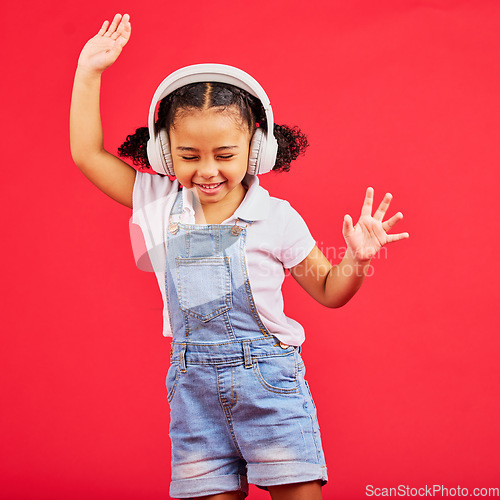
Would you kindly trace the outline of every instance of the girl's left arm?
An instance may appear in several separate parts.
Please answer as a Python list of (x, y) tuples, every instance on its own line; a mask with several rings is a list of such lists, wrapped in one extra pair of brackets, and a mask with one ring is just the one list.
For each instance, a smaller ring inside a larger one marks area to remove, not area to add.
[(352, 219), (348, 214), (344, 216), (343, 233), (347, 246), (345, 256), (339, 264), (333, 266), (316, 245), (310, 253), (302, 262), (290, 269), (291, 274), (308, 293), (321, 304), (333, 308), (340, 307), (348, 302), (361, 286), (367, 274), (371, 260), (385, 244), (410, 237), (408, 233), (386, 234), (397, 222), (403, 218), (403, 214), (399, 212), (384, 222), (383, 218), (393, 196), (388, 192), (373, 216), (371, 216), (374, 190), (370, 186), (367, 190), (360, 217), (357, 223), (354, 227)]

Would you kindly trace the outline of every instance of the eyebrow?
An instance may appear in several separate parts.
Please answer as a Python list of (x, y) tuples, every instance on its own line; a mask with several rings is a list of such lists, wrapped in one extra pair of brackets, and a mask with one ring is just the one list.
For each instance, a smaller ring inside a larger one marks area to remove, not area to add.
[[(235, 145), (230, 145), (232, 146), (222, 146), (214, 149), (214, 151), (227, 150), (232, 150), (237, 149), (240, 147)], [(175, 149), (178, 151), (196, 151), (197, 153), (198, 149), (197, 148), (181, 146), (179, 146)]]

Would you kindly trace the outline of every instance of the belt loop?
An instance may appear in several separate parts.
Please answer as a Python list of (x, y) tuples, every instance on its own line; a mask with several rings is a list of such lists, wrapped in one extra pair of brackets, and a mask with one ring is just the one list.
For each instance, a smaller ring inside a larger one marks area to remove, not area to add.
[(302, 347), (300, 344), (298, 347), (298, 353), (300, 354), (302, 351)]
[(186, 353), (187, 345), (185, 344), (183, 344), (181, 348), (180, 355), (180, 371), (181, 373), (185, 373), (187, 372), (186, 363)]
[(244, 367), (248, 369), (248, 368), (252, 368), (252, 361), (250, 349), (250, 345), (249, 341), (243, 341), (244, 364)]

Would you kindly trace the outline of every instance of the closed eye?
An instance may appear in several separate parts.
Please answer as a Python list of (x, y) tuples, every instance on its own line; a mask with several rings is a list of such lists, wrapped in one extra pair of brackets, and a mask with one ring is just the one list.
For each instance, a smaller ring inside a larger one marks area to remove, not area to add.
[[(233, 154), (228, 154), (226, 155), (219, 155), (218, 154), (217, 159), (225, 160), (229, 160), (235, 157), (237, 155)], [(198, 159), (198, 157), (196, 156), (190, 156), (184, 155), (180, 157), (186, 161), (193, 161)]]

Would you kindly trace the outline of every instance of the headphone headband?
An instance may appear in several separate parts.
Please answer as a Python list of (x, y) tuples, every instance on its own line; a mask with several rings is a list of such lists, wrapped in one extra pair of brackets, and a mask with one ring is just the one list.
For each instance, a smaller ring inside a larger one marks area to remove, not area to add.
[(269, 172), (275, 164), (278, 145), (274, 133), (274, 121), (272, 108), (268, 97), (264, 90), (256, 80), (244, 71), (228, 65), (208, 63), (188, 66), (180, 69), (172, 73), (163, 80), (154, 93), (149, 112), (148, 125), (150, 138), (147, 147), (148, 159), (153, 169), (159, 173), (173, 175), (169, 145), (164, 144), (165, 138), (167, 134), (163, 133), (161, 139), (156, 132), (154, 125), (156, 108), (159, 101), (180, 87), (193, 83), (204, 82), (217, 82), (230, 84), (246, 91), (260, 100), (265, 112), (267, 123), (267, 133), (261, 130), (257, 135), (258, 149), (255, 153), (255, 164), (249, 166), (249, 173), (253, 174)]

